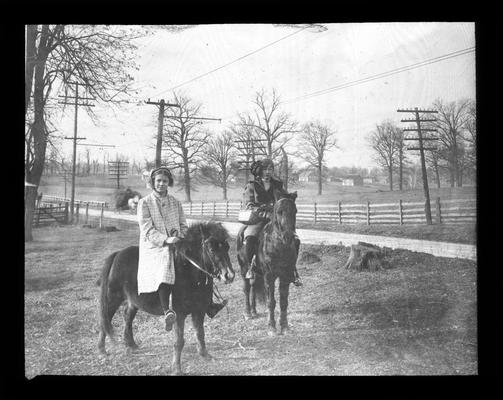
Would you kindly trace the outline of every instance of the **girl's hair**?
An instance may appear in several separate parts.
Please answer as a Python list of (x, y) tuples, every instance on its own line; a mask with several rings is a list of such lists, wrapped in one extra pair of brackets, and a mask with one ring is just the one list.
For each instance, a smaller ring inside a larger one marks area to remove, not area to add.
[(274, 167), (274, 165), (273, 161), (269, 158), (265, 158), (262, 160), (253, 162), (250, 167), (251, 173), (256, 177), (260, 177), (264, 168), (268, 165), (270, 165)]
[(171, 187), (173, 186), (173, 178), (171, 173), (168, 168), (164, 167), (159, 167), (154, 169), (153, 169), (150, 174), (150, 179), (152, 188), (154, 188), (154, 179), (156, 175), (164, 175), (168, 177), (168, 186)]

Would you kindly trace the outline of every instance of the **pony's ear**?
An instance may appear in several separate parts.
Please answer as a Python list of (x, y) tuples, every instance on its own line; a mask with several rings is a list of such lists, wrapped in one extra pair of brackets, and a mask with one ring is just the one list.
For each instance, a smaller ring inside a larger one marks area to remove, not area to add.
[(295, 201), (297, 197), (297, 191), (293, 192), (290, 193), (290, 198)]

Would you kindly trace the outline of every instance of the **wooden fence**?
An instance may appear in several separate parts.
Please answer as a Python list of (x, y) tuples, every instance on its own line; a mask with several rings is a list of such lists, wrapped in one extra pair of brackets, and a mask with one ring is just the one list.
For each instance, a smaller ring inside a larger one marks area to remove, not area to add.
[[(400, 200), (395, 203), (380, 203), (348, 204), (340, 202), (333, 204), (307, 204), (297, 203), (297, 221), (317, 223), (358, 224), (372, 225), (377, 224), (426, 224), (425, 209), (425, 202), (404, 202)], [(432, 218), (435, 223), (471, 223), (476, 221), (476, 200), (442, 200), (438, 198), (431, 203)], [(204, 216), (233, 218), (237, 219), (238, 214), (242, 207), (242, 203), (236, 202), (201, 202), (184, 203), (183, 208), (186, 215), (191, 216)]]
[(37, 227), (55, 223), (59, 223), (64, 224), (68, 223), (68, 210), (69, 212), (68, 202), (63, 205), (56, 206), (52, 204), (40, 204), (40, 206), (35, 209), (34, 214), (33, 223), (32, 221), (33, 226)]
[(73, 221), (70, 221), (69, 217), (70, 203), (70, 199), (62, 197), (52, 196), (47, 196), (43, 195), (41, 201), (37, 202), (37, 206), (35, 210), (34, 225), (39, 226), (38, 220), (39, 215), (48, 214), (43, 210), (51, 209), (49, 210), (65, 209), (65, 216), (64, 221), (61, 217), (57, 222), (53, 218), (53, 222), (67, 223), (71, 222), (77, 224), (81, 223), (88, 224), (89, 220), (89, 208), (97, 208), (101, 210), (99, 218), (99, 227), (103, 227), (104, 209), (107, 208), (107, 203), (100, 201), (92, 201), (74, 200), (74, 205), (75, 205)]
[[(91, 200), (80, 200), (74, 199), (74, 205), (81, 205), (99, 209), (103, 206), (105, 208), (109, 208), (109, 204), (107, 202)], [(42, 195), (42, 201), (46, 203), (55, 203), (59, 204), (70, 203), (71, 199), (66, 197), (62, 197), (54, 196)]]

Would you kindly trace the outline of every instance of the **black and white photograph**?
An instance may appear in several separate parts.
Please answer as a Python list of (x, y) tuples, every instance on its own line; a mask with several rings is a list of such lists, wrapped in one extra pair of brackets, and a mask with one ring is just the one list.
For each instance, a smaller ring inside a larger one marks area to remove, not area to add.
[(216, 23), (177, 25), (103, 24), (25, 25), (24, 272), (24, 373), (27, 381), (42, 376), (471, 376), (478, 375), (477, 228), (478, 124), (476, 65), (476, 22), (318, 22), (300, 23)]

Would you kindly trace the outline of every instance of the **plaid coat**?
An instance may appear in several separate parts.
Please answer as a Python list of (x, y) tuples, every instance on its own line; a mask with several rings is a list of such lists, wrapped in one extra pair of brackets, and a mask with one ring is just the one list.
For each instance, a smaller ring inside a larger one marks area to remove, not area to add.
[(174, 284), (175, 280), (173, 257), (171, 246), (164, 245), (164, 241), (171, 236), (183, 237), (187, 230), (186, 219), (180, 202), (174, 197), (169, 194), (165, 197), (160, 197), (155, 191), (138, 201), (137, 215), (140, 229), (139, 249), (138, 282), (138, 293), (156, 292), (161, 283)]

